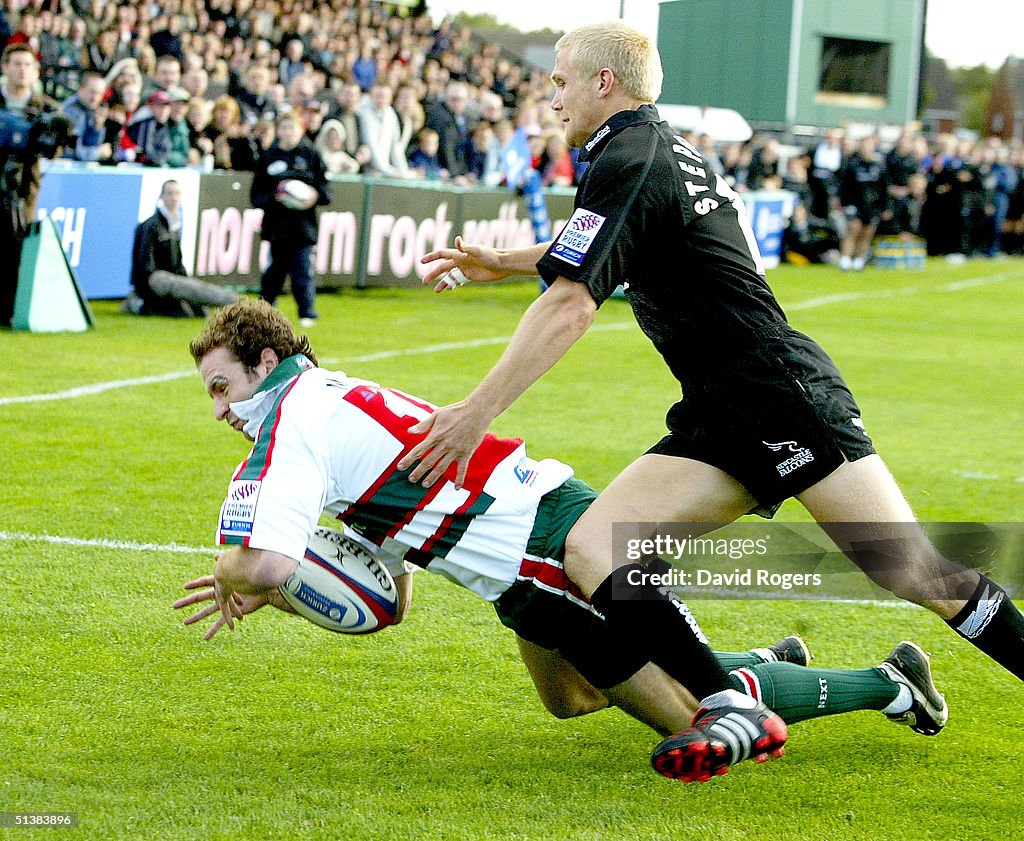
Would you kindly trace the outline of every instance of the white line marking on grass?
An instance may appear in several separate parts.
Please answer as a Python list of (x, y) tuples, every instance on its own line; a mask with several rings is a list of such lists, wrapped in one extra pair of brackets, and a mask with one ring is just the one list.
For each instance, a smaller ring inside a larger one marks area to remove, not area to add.
[[(788, 312), (816, 308), (824, 305), (870, 299), (881, 299), (914, 295), (924, 291), (930, 291), (917, 286), (908, 286), (893, 289), (865, 290), (838, 293), (784, 305), (783, 309)], [(1015, 279), (1024, 279), (1024, 273), (1018, 271), (971, 278), (953, 282), (935, 288), (935, 291), (956, 292)]]
[(956, 469), (952, 473), (961, 478), (969, 480), (986, 481), (998, 481), (1003, 478), (999, 474), (995, 474), (978, 471), (969, 471)]
[[(60, 391), (28, 395), (0, 397), (0, 406), (61, 400), (90, 396), (112, 390), (177, 380), (197, 375), (194, 370), (101, 382)], [(495, 345), (507, 344), (512, 336), (497, 336), (458, 342), (449, 342), (410, 348), (383, 351), (352, 357), (325, 359), (324, 364), (357, 364), (405, 356), (423, 355)], [(608, 323), (591, 327), (591, 332), (607, 332), (635, 328), (635, 322)]]
[[(157, 375), (103, 382), (56, 392), (6, 397), (0, 397), (0, 406), (70, 399), (98, 394), (107, 391), (182, 379), (193, 375), (195, 371), (178, 371)], [(357, 364), (405, 356), (424, 355), (476, 348), (509, 343), (511, 336), (496, 336), (486, 338), (383, 351), (352, 357), (323, 359), (324, 364)], [(831, 304), (870, 299), (880, 299), (915, 295), (924, 290), (916, 285), (892, 289), (851, 291), (799, 301), (783, 306), (787, 312), (811, 309)], [(960, 280), (936, 288), (940, 291), (955, 292), (1014, 279), (1024, 278), (1024, 274), (1014, 271)], [(606, 332), (638, 329), (633, 321), (593, 325), (588, 332)]]
[[(175, 544), (163, 544), (95, 538), (80, 538), (55, 535), (0, 531), (0, 542), (47, 543), (80, 547), (115, 549), (130, 551), (212, 555), (217, 551), (218, 547), (192, 547)], [(914, 608), (918, 605), (898, 600), (846, 599), (836, 600), (847, 604), (902, 608)], [(734, 597), (738, 594), (732, 590), (723, 590), (722, 595)], [(750, 598), (764, 597), (762, 593), (750, 592)], [(826, 599), (812, 597), (805, 600), (814, 601), (830, 601)]]
[(56, 392), (7, 397), (0, 397), (0, 406), (14, 404), (54, 401), (94, 395), (111, 390), (170, 381), (187, 377), (194, 374), (189, 371), (180, 371), (156, 375), (102, 382)]
[(93, 547), (134, 551), (147, 551), (173, 553), (214, 555), (216, 548), (191, 547), (174, 544), (162, 544), (102, 539), (79, 538), (45, 534), (35, 534), (0, 531), (0, 542), (39, 542), (82, 547)]

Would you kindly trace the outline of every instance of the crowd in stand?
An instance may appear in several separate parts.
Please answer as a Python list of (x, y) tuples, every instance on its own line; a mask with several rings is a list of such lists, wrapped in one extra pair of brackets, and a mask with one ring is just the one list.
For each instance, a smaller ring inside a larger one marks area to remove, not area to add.
[[(954, 259), (1024, 253), (1024, 148), (991, 136), (977, 141), (944, 134), (930, 140), (920, 133), (906, 132), (884, 148), (874, 135), (853, 138), (834, 128), (810, 146), (783, 157), (777, 139), (754, 137), (745, 144), (730, 144), (720, 150), (708, 149), (704, 153), (737, 191), (784, 189), (796, 193), (797, 201), (783, 245), (794, 262), (836, 262), (845, 270), (865, 267), (875, 235), (924, 240), (928, 255)], [(707, 148), (707, 138), (690, 138), (694, 142)]]
[(82, 161), (249, 170), (275, 139), (275, 119), (287, 110), (302, 114), (306, 135), (321, 153), (331, 174), (356, 173), (402, 178), (437, 178), (461, 184), (497, 184), (503, 180), (497, 151), (518, 127), (528, 136), (534, 164), (547, 184), (571, 185), (576, 177), (574, 161), (546, 104), (550, 88), (545, 70), (526, 68), (502, 55), (497, 43), (471, 44), (469, 30), (455, 28), (448, 18), (435, 26), (422, 7), (414, 11), (366, 0), (340, 0), (315, 4), (310, 0), (178, 0), (108, 4), (98, 0), (11, 0), (0, 26), (0, 41), (29, 43), (40, 60), (44, 88), (75, 119), (78, 141), (68, 156)]
[[(350, 173), (497, 185), (504, 177), (498, 154), (518, 128), (528, 138), (530, 156), (545, 185), (574, 185), (581, 172), (549, 107), (550, 87), (546, 70), (525, 67), (503, 55), (498, 44), (472, 42), (470, 32), (446, 19), (434, 25), (423, 6), (411, 11), (369, 0), (173, 0), (108, 3), (99, 0), (11, 0), (0, 20), (0, 40), (29, 43), (40, 59), (45, 88), (75, 121), (77, 142), (67, 155), (82, 161), (250, 170), (275, 140), (275, 118), (287, 111), (299, 113), (330, 174)], [(844, 268), (862, 268), (876, 233), (922, 237), (931, 255), (991, 255), (1021, 251), (1024, 234), (1024, 150), (993, 138), (973, 141), (908, 134), (884, 150), (871, 138), (853, 139), (834, 130), (805, 151), (783, 157), (777, 140), (756, 136), (744, 144), (715, 145), (708, 136), (691, 138), (738, 191), (780, 188), (794, 191), (800, 198), (786, 237), (786, 249), (796, 260), (836, 261)]]

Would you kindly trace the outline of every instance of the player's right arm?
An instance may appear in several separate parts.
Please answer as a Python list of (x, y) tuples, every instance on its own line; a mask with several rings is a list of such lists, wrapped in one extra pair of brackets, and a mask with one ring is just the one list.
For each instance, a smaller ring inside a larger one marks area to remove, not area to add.
[(542, 243), (521, 249), (499, 249), (465, 243), (461, 237), (456, 237), (454, 247), (436, 250), (428, 253), (420, 259), (423, 264), (435, 263), (421, 281), (425, 286), (435, 282), (435, 292), (441, 292), (454, 287), (445, 280), (449, 272), (457, 267), (468, 280), (476, 282), (488, 282), (502, 279), (514, 275), (538, 275), (537, 263), (551, 243)]
[(526, 311), (503, 355), (478, 387), (464, 400), (437, 410), (424, 420), (410, 428), (410, 432), (427, 436), (398, 461), (398, 469), (403, 470), (419, 462), (409, 475), (409, 480), (430, 488), (454, 462), (458, 464), (455, 485), (460, 488), (465, 480), (470, 458), (482, 440), (491, 422), (558, 361), (592, 324), (597, 306), (586, 285), (559, 277)]

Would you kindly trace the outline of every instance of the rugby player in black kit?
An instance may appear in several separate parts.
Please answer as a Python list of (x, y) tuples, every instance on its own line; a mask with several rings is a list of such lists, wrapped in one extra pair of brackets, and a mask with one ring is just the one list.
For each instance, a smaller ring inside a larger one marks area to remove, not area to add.
[(590, 165), (578, 189), (573, 216), (553, 243), (504, 251), (462, 243), (430, 253), (422, 260), (435, 264), (423, 279), (438, 290), (536, 272), (551, 284), (524, 315), (504, 355), (467, 399), (438, 410), (411, 430), (429, 433), (397, 466), (416, 465), (409, 478), (430, 485), (446, 473), (461, 486), (471, 454), (492, 421), (567, 351), (592, 323), (596, 309), (621, 282), (642, 330), (651, 339), (682, 386), (683, 396), (667, 413), (668, 434), (614, 480), (574, 527), (568, 538), (564, 566), (624, 644), (635, 646), (703, 701), (691, 727), (660, 743), (651, 760), (664, 776), (703, 781), (743, 759), (780, 755), (786, 728), (778, 715), (734, 696), (692, 616), (678, 601), (629, 575), (642, 567), (616, 555), (611, 532), (615, 523), (684, 523), (694, 535), (752, 512), (770, 516), (788, 497), (796, 497), (844, 552), (877, 583), (903, 598), (927, 607), (1018, 677), (1024, 679), (1024, 618), (1003, 590), (985, 576), (947, 560), (932, 546), (865, 431), (857, 405), (831, 359), (815, 342), (790, 326), (770, 289), (743, 205), (728, 185), (705, 165), (698, 151), (671, 132), (653, 107), (661, 88), (661, 63), (651, 39), (620, 22), (586, 26), (568, 33), (557, 43), (552, 108), (563, 120), (568, 141)]

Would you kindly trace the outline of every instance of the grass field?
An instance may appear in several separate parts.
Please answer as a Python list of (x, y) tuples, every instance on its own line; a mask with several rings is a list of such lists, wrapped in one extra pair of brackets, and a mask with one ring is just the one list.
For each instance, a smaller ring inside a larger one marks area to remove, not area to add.
[[(79, 335), (0, 334), (0, 436), (4, 477), (0, 501), (0, 811), (76, 811), (80, 824), (70, 837), (132, 839), (751, 839), (1006, 839), (1019, 834), (1023, 785), (1024, 687), (926, 613), (906, 606), (795, 602), (701, 601), (694, 610), (717, 647), (739, 649), (802, 633), (823, 667), (875, 665), (902, 638), (914, 639), (932, 654), (936, 679), (951, 703), (951, 723), (939, 737), (926, 739), (868, 712), (794, 725), (785, 759), (760, 769), (748, 762), (711, 784), (685, 786), (661, 779), (647, 767), (655, 735), (616, 710), (566, 722), (546, 715), (513, 646), (488, 606), (443, 580), (421, 573), (411, 614), (402, 626), (365, 638), (344, 638), (266, 610), (207, 644), (170, 607), (184, 581), (212, 569), (210, 542), (229, 473), (248, 448), (242, 437), (216, 422), (185, 349), (199, 322), (121, 317), (114, 303), (99, 302), (96, 330)], [(1003, 262), (937, 263), (916, 274), (779, 268), (769, 278), (795, 324), (830, 349), (858, 397), (869, 430), (922, 520), (1020, 522), (1023, 490), (1024, 261)], [(312, 341), (324, 363), (444, 403), (464, 396), (496, 359), (536, 287), (516, 284), (441, 296), (413, 289), (322, 294)], [(611, 301), (573, 352), (498, 421), (494, 430), (527, 438), (533, 455), (562, 457), (599, 488), (661, 435), (664, 411), (674, 399), (675, 384), (634, 324), (625, 301)], [(2, 836), (33, 838), (39, 831), (0, 830)], [(805, 519), (790, 502), (779, 517)]]

